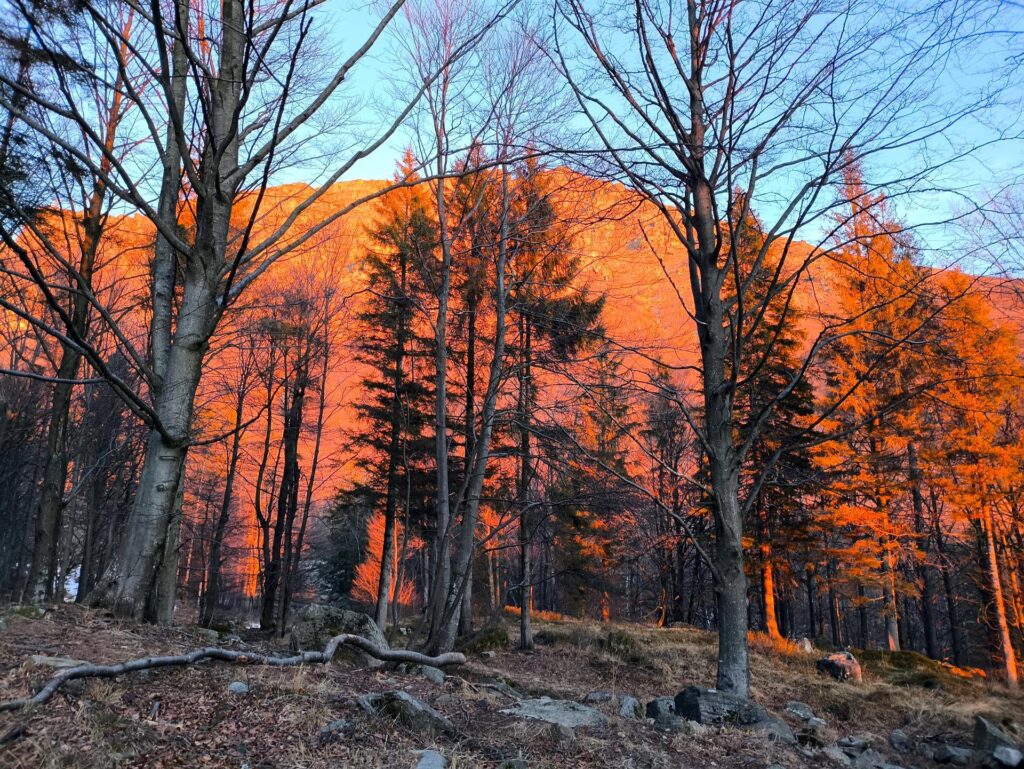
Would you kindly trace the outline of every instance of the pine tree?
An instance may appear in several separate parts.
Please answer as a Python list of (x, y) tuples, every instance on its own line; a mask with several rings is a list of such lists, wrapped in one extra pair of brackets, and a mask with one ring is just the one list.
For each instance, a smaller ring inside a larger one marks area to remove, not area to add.
[[(427, 376), (419, 369), (429, 353), (430, 343), (419, 333), (416, 313), (424, 290), (417, 277), (437, 245), (437, 225), (429, 217), (424, 192), (415, 186), (398, 190), (383, 198), (378, 208), (378, 223), (372, 235), (375, 246), (367, 259), (367, 280), (372, 296), (360, 317), (362, 331), (358, 347), (360, 360), (372, 369), (363, 382), (364, 399), (357, 407), (366, 427), (357, 440), (368, 452), (363, 464), (382, 505), (383, 529), (383, 554), (375, 598), (375, 621), (382, 630), (386, 625), (389, 604), (397, 584), (398, 515), (404, 513), (407, 529), (412, 516), (421, 524), (433, 489), (428, 465), (433, 437), (428, 432), (431, 390)], [(397, 171), (397, 181), (415, 182), (415, 158), (408, 152)]]

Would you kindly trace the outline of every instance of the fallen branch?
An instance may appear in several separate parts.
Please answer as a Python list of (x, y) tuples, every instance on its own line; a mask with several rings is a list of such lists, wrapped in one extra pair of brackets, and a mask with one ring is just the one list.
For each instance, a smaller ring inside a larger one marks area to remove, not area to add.
[(111, 665), (85, 664), (66, 669), (58, 673), (33, 697), (0, 703), (0, 711), (10, 711), (45, 703), (68, 681), (84, 678), (107, 678), (147, 669), (189, 665), (208, 659), (243, 664), (276, 666), (281, 667), (330, 662), (339, 646), (344, 645), (354, 647), (377, 659), (388, 662), (401, 662), (439, 667), (466, 663), (466, 658), (460, 653), (452, 652), (431, 656), (408, 650), (382, 649), (364, 637), (341, 633), (330, 639), (323, 651), (303, 651), (289, 657), (279, 657), (243, 651), (236, 651), (215, 647), (201, 648), (184, 655), (146, 657)]

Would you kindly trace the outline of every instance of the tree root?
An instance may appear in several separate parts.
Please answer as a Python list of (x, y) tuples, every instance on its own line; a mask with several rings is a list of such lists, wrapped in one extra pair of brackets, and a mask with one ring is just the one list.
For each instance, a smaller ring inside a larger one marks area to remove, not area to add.
[(303, 651), (289, 657), (278, 657), (262, 654), (211, 647), (199, 649), (183, 655), (146, 657), (111, 665), (85, 664), (63, 670), (52, 677), (46, 685), (34, 696), (0, 703), (0, 712), (18, 710), (25, 707), (46, 703), (66, 682), (76, 679), (97, 677), (107, 678), (147, 669), (190, 665), (207, 659), (244, 664), (285, 667), (329, 662), (340, 645), (352, 646), (375, 658), (388, 662), (401, 662), (439, 667), (466, 663), (466, 657), (460, 653), (452, 652), (431, 656), (408, 650), (382, 649), (364, 637), (348, 634), (339, 634), (330, 639), (323, 651)]

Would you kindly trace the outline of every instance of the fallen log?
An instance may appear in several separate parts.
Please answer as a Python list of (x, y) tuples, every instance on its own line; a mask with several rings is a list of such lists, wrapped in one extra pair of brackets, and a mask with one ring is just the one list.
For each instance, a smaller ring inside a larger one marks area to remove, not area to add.
[(327, 663), (332, 659), (338, 647), (342, 645), (355, 647), (376, 658), (388, 662), (401, 662), (441, 667), (466, 663), (466, 657), (460, 653), (452, 652), (431, 656), (408, 650), (383, 649), (362, 636), (339, 634), (330, 639), (322, 651), (302, 651), (290, 657), (279, 657), (245, 651), (237, 651), (214, 647), (201, 648), (186, 654), (139, 658), (116, 664), (85, 664), (65, 669), (54, 675), (35, 696), (0, 703), (0, 711), (10, 711), (45, 703), (68, 681), (84, 678), (108, 678), (148, 669), (190, 665), (207, 659), (241, 664), (274, 666), (281, 667)]

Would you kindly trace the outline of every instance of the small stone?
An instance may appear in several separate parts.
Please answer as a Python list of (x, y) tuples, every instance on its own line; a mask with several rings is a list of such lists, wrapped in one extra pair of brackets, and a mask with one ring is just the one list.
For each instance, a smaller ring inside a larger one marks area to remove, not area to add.
[(548, 730), (548, 736), (556, 745), (564, 747), (575, 743), (576, 737), (574, 730), (570, 727), (560, 723), (552, 723)]
[(801, 744), (822, 747), (827, 743), (826, 735), (827, 723), (822, 719), (814, 717), (805, 722), (804, 726), (797, 735), (797, 739)]
[(519, 758), (513, 759), (506, 759), (499, 765), (499, 769), (529, 769), (529, 764), (525, 759)]
[(822, 749), (821, 753), (835, 763), (847, 768), (852, 765), (853, 759), (849, 756), (841, 749), (837, 747), (830, 746)]
[(886, 763), (885, 759), (879, 752), (872, 748), (867, 748), (856, 757), (853, 761), (853, 766), (857, 769), (881, 769)]
[(220, 633), (210, 628), (200, 628), (198, 632), (199, 636), (207, 643), (216, 644), (220, 642)]
[(808, 654), (813, 654), (815, 650), (812, 641), (806, 637), (801, 637), (796, 644), (798, 649), (802, 652)]
[(942, 744), (937, 747), (934, 753), (934, 761), (943, 764), (951, 764), (965, 766), (970, 764), (972, 757), (972, 751), (967, 748)]
[(1009, 767), (1018, 767), (1024, 760), (1024, 754), (1017, 748), (1005, 745), (999, 745), (991, 753), (992, 757), (999, 765)]
[(587, 694), (584, 698), (584, 703), (589, 704), (596, 704), (605, 703), (613, 701), (614, 697), (612, 693), (605, 691), (594, 691)]
[(424, 665), (420, 667), (420, 671), (421, 675), (433, 683), (438, 684), (444, 683), (445, 675), (443, 671), (438, 668)]
[(775, 717), (770, 717), (746, 726), (747, 729), (762, 734), (767, 738), (769, 742), (775, 742), (783, 744), (792, 745), (797, 743), (797, 739), (788, 725), (781, 718)]
[(865, 738), (856, 736), (846, 736), (841, 738), (837, 741), (837, 745), (842, 751), (848, 755), (856, 755), (868, 749), (870, 743)]
[(815, 717), (813, 711), (810, 706), (805, 703), (799, 702), (788, 702), (785, 708), (786, 711), (802, 721), (808, 721)]
[(249, 687), (246, 683), (239, 681), (232, 681), (227, 687), (229, 692), (236, 695), (244, 695), (249, 693)]
[(496, 657), (496, 652), (492, 650), (487, 650), (480, 653), (480, 657), (484, 659), (492, 659)]
[(619, 700), (619, 704), (618, 713), (620, 717), (632, 719), (639, 718), (642, 712), (640, 702), (634, 697), (630, 695), (622, 695)]
[(890, 744), (898, 753), (909, 753), (913, 752), (914, 746), (913, 742), (901, 729), (896, 729), (891, 732), (889, 739)]
[(660, 718), (665, 718), (675, 715), (675, 702), (673, 697), (659, 697), (647, 703), (645, 710), (646, 717), (652, 718), (656, 721)]
[(916, 754), (930, 761), (934, 760), (935, 752), (936, 751), (935, 746), (927, 742), (920, 742), (915, 746), (914, 751)]
[(344, 733), (349, 730), (352, 726), (351, 722), (342, 719), (333, 721), (320, 728), (317, 739), (318, 743), (322, 746), (341, 738), (344, 737)]
[(431, 749), (412, 752), (420, 754), (420, 757), (416, 765), (415, 769), (447, 769), (448, 765), (448, 759), (440, 753)]

